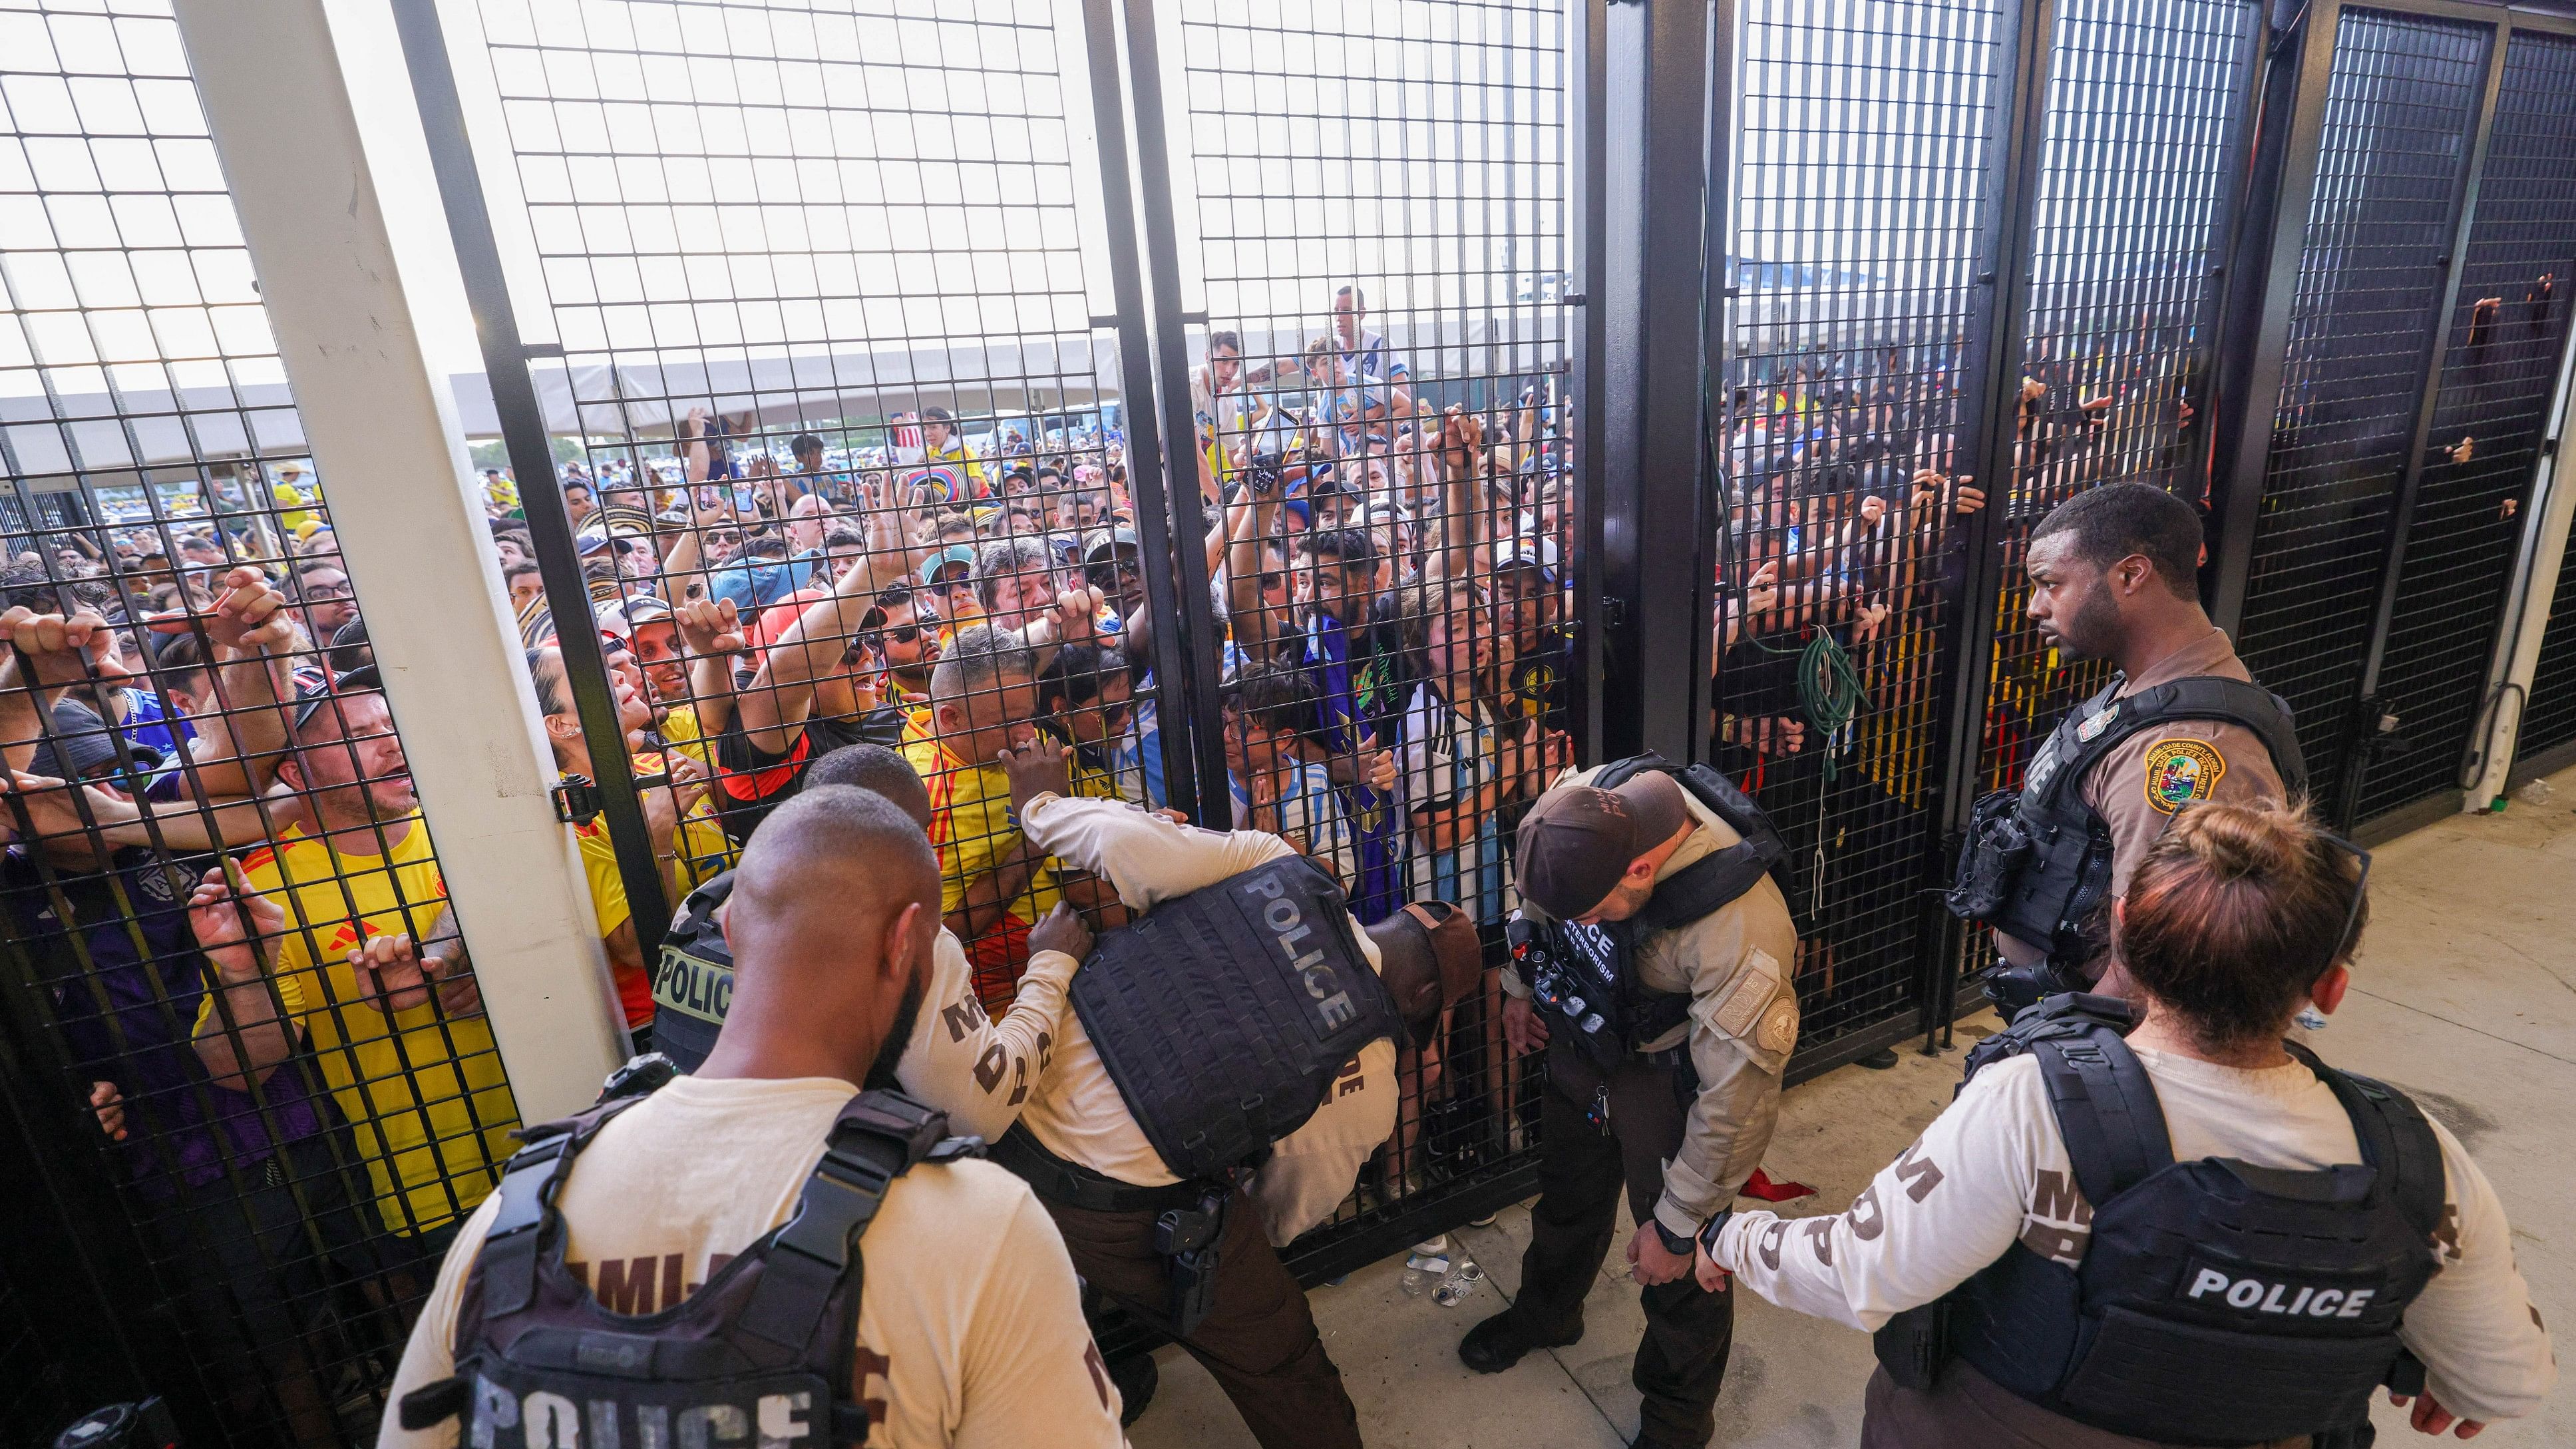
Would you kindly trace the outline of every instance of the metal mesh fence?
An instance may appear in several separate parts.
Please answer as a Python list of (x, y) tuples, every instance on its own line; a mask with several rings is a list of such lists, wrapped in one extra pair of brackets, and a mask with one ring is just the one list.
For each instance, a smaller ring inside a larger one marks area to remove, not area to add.
[(2576, 742), (2576, 551), (2563, 558), (2517, 744), (2517, 764), (2553, 754)]
[(2453, 203), (2484, 77), (2489, 27), (2354, 8), (2341, 11), (2324, 115), (2321, 152), (2293, 304), (2288, 358), (2274, 427), (2238, 645), (2251, 673), (2294, 707), (2315, 804), (2327, 819), (2342, 818), (2349, 752), (2366, 747), (2355, 711), (2396, 493), (2408, 459), (2432, 329), (2442, 300)]
[[(1176, 469), (1130, 445), (1133, 245), (1109, 240), (1093, 88), (1123, 82), (1062, 6), (476, 0), (465, 83), (555, 478), (487, 463), (487, 508), (560, 768), (597, 777), (609, 748), (637, 782), (657, 902), (596, 823), (581, 830), (599, 928), (639, 1041), (657, 1017), (641, 928), (729, 866), (750, 830), (843, 746), (885, 746), (923, 778), (962, 970), (990, 1012), (1011, 1005), (1033, 928), (1059, 900), (1116, 924), (1114, 892), (1028, 846), (996, 751), (1044, 735), (1070, 748), (1073, 791), (1158, 805), (1193, 797), (1328, 864), (1365, 921), (1433, 896), (1468, 906), (1498, 963), (1514, 829), (1584, 710), (1568, 402), (1568, 14), (1552, 0), (1165, 6), (1172, 165), (1135, 183), (1173, 205), (1190, 422)], [(100, 622), (14, 629), (0, 682), (10, 934), (0, 958), (38, 1099), (82, 1131), (84, 1172), (118, 1196), (185, 1359), (191, 1442), (333, 1444), (369, 1438), (410, 1311), (456, 1219), (485, 1193), (515, 1112), (467, 971), (445, 945), (444, 891), (295, 414), (170, 19), (151, 5), (0, 0), (0, 443), (8, 604)], [(1947, 789), (2006, 788), (2069, 703), (2099, 684), (2023, 624), (2022, 546), (2038, 517), (2079, 489), (2134, 478), (2201, 500), (2217, 255), (2243, 166), (2257, 28), (2243, 0), (1740, 0), (1735, 15), (1711, 452), (1724, 482), (1711, 751), (1787, 836), (1805, 1062), (1869, 1046), (1923, 1005), (1933, 829)], [(2293, 702), (2330, 810), (2442, 287), (2438, 269), (2482, 79), (2483, 27), (2356, 8), (2343, 10), (2244, 627), (2247, 662)], [(2465, 623), (2490, 636), (2565, 324), (2576, 42), (2517, 33), (2445, 362), (2433, 443), (2416, 522), (2386, 668), (2412, 751), (2371, 776), (2364, 815), (2439, 787), (2476, 708)], [(1506, 1059), (1489, 988), (1400, 1058), (1398, 1127), (1335, 1216), (1289, 1255), (1308, 1279), (1343, 1271), (1529, 1187), (1538, 1065)], [(1984, 480), (1957, 476), (2008, 137), (2038, 137), (2020, 405)], [(1945, 644), (1990, 607), (1996, 633), (1972, 779), (1941, 780)], [(2576, 741), (2576, 589), (2562, 588), (2524, 749)], [(1998, 102), (2015, 16), (2053, 16), (2035, 132)], [(597, 638), (623, 739), (586, 735), (560, 641)], [(1196, 514), (1208, 598), (1173, 607), (1159, 520)], [(1964, 517), (1995, 507), (2000, 595), (1962, 599)], [(0, 1364), (40, 1390), (45, 1348), (0, 1274)], [(580, 589), (545, 588), (527, 514), (563, 510)], [(431, 944), (433, 972), (348, 960), (396, 933)], [(0, 1421), (64, 1406), (0, 1394)], [(240, 880), (278, 912), (213, 901)]]
[(2382, 695), (2398, 720), (2397, 747), (2373, 762), (2353, 814), (2362, 820), (2456, 788), (2482, 713), (2481, 693), (2522, 530), (2576, 295), (2576, 40), (2523, 30), (2509, 39), (2442, 371), (2429, 451), (2412, 516), (2386, 652)]
[[(914, 12), (870, 7), (607, 4), (579, 8), (490, 0), (478, 6), (500, 124), (486, 186), (524, 201), (532, 255), (518, 291), (524, 328), (562, 347), (536, 374), (588, 593), (577, 622), (527, 574), (523, 629), (566, 772), (599, 776), (550, 640), (571, 625), (602, 630), (669, 903), (731, 865), (736, 846), (834, 748), (862, 743), (901, 750), (931, 790), (947, 913), (988, 1007), (1006, 1008), (1027, 957), (1026, 933), (1060, 900), (1114, 910), (1113, 893), (1024, 850), (996, 752), (1044, 731), (1075, 747), (1074, 793), (1162, 801), (1134, 504), (1099, 259), (1086, 248), (1100, 221), (1086, 132), (1083, 47), (1039, 11)], [(656, 1015), (644, 961), (617, 960), (629, 1025), (640, 1031)], [(593, 830), (594, 896), (624, 898), (606, 833)], [(511, 516), (536, 499), (494, 498), (498, 546), (534, 553)]]
[(2109, 482), (2144, 481), (2205, 504), (2205, 413), (2217, 261), (2224, 245), (2231, 159), (2241, 145), (2251, 35), (2244, 6), (2229, 0), (2190, 0), (2151, 7), (2086, 3), (2060, 6), (2052, 59), (2027, 348), (2016, 415), (2015, 480), (2007, 502), (1993, 672), (1981, 749), (1979, 789), (2016, 788), (2032, 753), (2071, 706), (2108, 682), (2109, 664), (2064, 658), (2028, 621), (2023, 556), (2028, 532), (2050, 509), (2078, 491)]
[(1971, 310), (1979, 304), (1979, 238), (1993, 145), (2003, 123), (1992, 96), (2001, 14), (1993, 4), (1743, 4), (1739, 16), (1730, 353), (1721, 451), (1731, 510), (1722, 547), (1714, 758), (1762, 803), (1789, 846), (1790, 905), (1802, 931), (1797, 971), (1804, 1052), (1916, 1009), (1927, 811), (1935, 805), (1939, 638), (1955, 619), (1955, 587), (1943, 588), (1960, 518), (1985, 496), (1974, 480), (1952, 477)]
[[(1565, 35), (1562, 6), (1510, 3), (1322, 6), (1296, 13), (1237, 3), (1182, 10), (1177, 54), (1186, 107), (1172, 128), (1185, 279), (1204, 290), (1206, 334), (1191, 389), (1222, 658), (1203, 662), (1205, 678), (1222, 678), (1222, 717), (1236, 824), (1278, 831), (1335, 867), (1362, 921), (1379, 921), (1408, 900), (1449, 899), (1475, 915), (1495, 964), (1513, 897), (1509, 843), (1528, 803), (1572, 753), (1568, 733), (1586, 684), (1574, 663), (1574, 509), (1563, 399), (1566, 325)], [(1399, 1126), (1351, 1200), (1295, 1256), (1316, 1265), (1400, 1215), (1426, 1236), (1439, 1201), (1508, 1170), (1534, 1127), (1537, 1065), (1507, 1058), (1495, 971), (1481, 1000), (1460, 1004), (1426, 1046), (1401, 1048)]]
[[(329, 1445), (372, 1438), (384, 1379), (448, 1236), (490, 1186), (516, 1111), (446, 905), (438, 862), (372, 667), (372, 656), (167, 6), (46, 4), (0, 7), (0, 459), (7, 466), (5, 602), (13, 616), (0, 656), (0, 746), (14, 775), (1, 817), (11, 1010), (46, 1049), (27, 1065), (35, 1101), (90, 1124), (84, 1150), (40, 1170), (106, 1179), (134, 1228), (154, 1303), (122, 1305), (164, 1319), (186, 1348), (149, 1386), (204, 1411), (185, 1428), (190, 1443)], [(392, 936), (416, 940), (426, 961), (391, 952)]]

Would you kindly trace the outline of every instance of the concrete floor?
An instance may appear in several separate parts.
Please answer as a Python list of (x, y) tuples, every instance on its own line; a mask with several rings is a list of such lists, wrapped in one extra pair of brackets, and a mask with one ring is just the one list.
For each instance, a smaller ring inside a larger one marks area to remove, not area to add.
[[(2460, 1136), (2495, 1184), (2513, 1221), (2519, 1261), (2546, 1321), (2576, 1324), (2576, 943), (2576, 769), (2556, 777), (2552, 802), (2430, 826), (2377, 851), (2372, 877), (2373, 921), (2348, 1001), (2316, 1043), (2327, 1059), (2395, 1083)], [(1503, 1376), (1472, 1375), (1454, 1357), (1456, 1339), (1515, 1292), (1527, 1214), (1516, 1206), (1489, 1228), (1457, 1234), (1490, 1277), (1455, 1310), (1400, 1294), (1401, 1259), (1384, 1261), (1312, 1296), (1325, 1343), (1343, 1372), (1373, 1447), (1610, 1449), (1635, 1432), (1638, 1400), (1627, 1373), (1642, 1321), (1633, 1287), (1606, 1269), (1588, 1301), (1586, 1338), (1570, 1348), (1535, 1352)], [(1774, 1308), (1744, 1295), (1715, 1444), (1818, 1449), (1856, 1443), (1871, 1350), (1863, 1335)], [(1838, 1211), (1947, 1104), (1958, 1073), (1958, 1051), (1927, 1059), (1908, 1046), (1892, 1072), (1848, 1067), (1789, 1092), (1767, 1169), (1818, 1188), (1820, 1196), (1787, 1206), (1790, 1213)], [(1216, 1449), (1253, 1443), (1222, 1393), (1186, 1354), (1164, 1349), (1158, 1398), (1130, 1432), (1135, 1449)], [(2576, 1398), (2563, 1388), (2533, 1419), (2491, 1428), (2481, 1444), (2576, 1444)], [(2418, 1442), (2384, 1400), (2377, 1411), (2385, 1445)], [(1961, 1044), (1992, 1028), (1991, 1017), (1960, 1023)]]

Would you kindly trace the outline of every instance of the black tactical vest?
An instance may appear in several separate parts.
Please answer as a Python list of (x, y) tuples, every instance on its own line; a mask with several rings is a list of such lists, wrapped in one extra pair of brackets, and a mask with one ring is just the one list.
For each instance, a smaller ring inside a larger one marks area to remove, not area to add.
[(2288, 704), (2256, 685), (2210, 675), (2175, 680), (2119, 700), (2122, 678), (2116, 675), (2106, 689), (2070, 712), (2032, 760), (2020, 790), (1991, 793), (1976, 802), (1947, 905), (1961, 918), (1991, 926), (2045, 951), (2052, 961), (2078, 965), (2098, 954), (2099, 915), (2112, 878), (2113, 848), (2107, 825), (2083, 800), (2083, 784), (2095, 765), (2118, 745), (2145, 729), (2177, 720), (2221, 720), (2243, 725), (2263, 741), (2290, 797), (2305, 792), (2304, 765)]
[(793, 1217), (718, 1270), (698, 1292), (651, 1315), (629, 1316), (608, 1311), (565, 1266), (565, 1224), (554, 1204), (576, 1158), (603, 1125), (642, 1097), (607, 1102), (573, 1118), (532, 1128), (502, 1177), (500, 1207), (465, 1281), (458, 1310), (454, 1375), (405, 1394), (398, 1411), (403, 1428), (417, 1431), (461, 1414), (460, 1443), (514, 1449), (535, 1445), (658, 1446), (710, 1445), (859, 1446), (869, 1436), (869, 1414), (852, 1389), (858, 1310), (865, 1275), (859, 1244), (891, 1181), (918, 1163), (981, 1154), (979, 1139), (946, 1137), (946, 1116), (893, 1091), (860, 1092), (841, 1110)]
[(1952, 1354), (2032, 1403), (2105, 1431), (2172, 1443), (2225, 1446), (2318, 1434), (2327, 1443), (2367, 1427), (2370, 1396), (2381, 1384), (2420, 1393), (2420, 1369), (2395, 1335), (2404, 1310), (2439, 1266), (2433, 1238), (2443, 1211), (2445, 1175), (2437, 1140), (2412, 1102), (2382, 1084), (2329, 1069), (2296, 1043), (2288, 1049), (2332, 1089), (2352, 1120), (2364, 1161), (2311, 1172), (2268, 1168), (2222, 1158), (2178, 1164), (2150, 1077), (2122, 1039), (2126, 1004), (2097, 997), (2056, 996), (2014, 1024), (2004, 1056), (2026, 1050), (2038, 1059), (2074, 1175), (2093, 1216), (2080, 1266), (2070, 1268), (2020, 1243), (1938, 1303), (1897, 1315), (1876, 1337), (1877, 1356), (1898, 1383), (1929, 1389)]
[(1342, 891), (1324, 869), (1302, 856), (1287, 855), (1158, 905), (1146, 915), (1104, 936), (1072, 982), (1068, 997), (1134, 1119), (1169, 1170), (1183, 1180), (1220, 1174), (1251, 1159), (1310, 1119), (1342, 1066), (1370, 1041), (1404, 1032), (1396, 1005), (1357, 941)]
[(693, 1072), (703, 1063), (718, 1037), (733, 989), (734, 962), (715, 915), (729, 897), (735, 873), (726, 870), (689, 893), (664, 940), (652, 988), (656, 1005), (651, 1044), (682, 1072)]
[(1651, 752), (1607, 765), (1589, 783), (1610, 790), (1649, 769), (1665, 772), (1739, 834), (1740, 841), (1657, 883), (1645, 907), (1628, 921), (1585, 925), (1551, 920), (1531, 921), (1516, 911), (1506, 927), (1507, 941), (1534, 1002), (1551, 1016), (1551, 1028), (1568, 1030), (1574, 1043), (1605, 1068), (1667, 1033), (1688, 1017), (1691, 996), (1649, 989), (1637, 977), (1634, 961), (1637, 943), (1650, 935), (1694, 922), (1730, 904), (1781, 863), (1786, 848), (1760, 808), (1722, 773), (1703, 763), (1683, 768)]

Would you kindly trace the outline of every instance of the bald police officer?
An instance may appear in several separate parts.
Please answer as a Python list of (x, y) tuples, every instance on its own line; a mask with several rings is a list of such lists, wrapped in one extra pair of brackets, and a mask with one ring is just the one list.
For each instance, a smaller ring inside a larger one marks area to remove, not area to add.
[(936, 856), (912, 819), (880, 797), (845, 786), (809, 787), (771, 815), (743, 852), (726, 920), (740, 972), (719, 1038), (699, 1070), (645, 1095), (618, 1095), (568, 1121), (532, 1127), (497, 1190), (464, 1226), (421, 1313), (397, 1375), (379, 1445), (418, 1449), (636, 1445), (1121, 1446), (1117, 1395), (1083, 1323), (1074, 1273), (1057, 1230), (1020, 1179), (973, 1157), (976, 1144), (949, 1136), (943, 1115), (889, 1088), (929, 980), (941, 905)]
[(2124, 481), (2093, 488), (2055, 507), (2030, 534), (2024, 565), (2032, 586), (2027, 615), (2063, 658), (2109, 660), (2119, 671), (2102, 691), (2074, 709), (2031, 760), (2020, 790), (1994, 793), (1977, 802), (1949, 902), (1954, 914), (1992, 927), (2003, 963), (1987, 980), (1985, 991), (2007, 1020), (2044, 997), (2074, 990), (2126, 996), (2125, 978), (2103, 957), (2109, 902), (2118, 898), (2144, 852), (2183, 807), (2201, 801), (2278, 802), (2305, 792), (2304, 769), (2288, 705), (2259, 687), (2200, 605), (2195, 581), (2203, 544), (2200, 518), (2188, 504), (2148, 484)]
[[(973, 969), (958, 938), (943, 924), (937, 932), (924, 1011), (918, 1012), (897, 1069), (897, 1084), (914, 1098), (947, 1114), (952, 1132), (995, 1141), (1015, 1119), (1059, 1028), (1068, 982), (1093, 938), (1080, 918), (1061, 906), (1029, 931), (1030, 958), (1013, 1003), (998, 1021), (987, 1014), (973, 988)], [(696, 1071), (714, 1045), (734, 987), (735, 969), (723, 922), (736, 875), (728, 871), (693, 891), (683, 903), (665, 941), (656, 981), (656, 1046), (680, 1071)], [(812, 763), (803, 786), (846, 785), (880, 795), (916, 822), (926, 837), (933, 816), (928, 794), (916, 771), (900, 753), (877, 744), (838, 746)]]
[(1531, 1349), (1572, 1343), (1583, 1335), (1582, 1301), (1609, 1248), (1622, 1185), (1636, 1226), (1625, 1251), (1647, 1315), (1631, 1375), (1643, 1398), (1638, 1446), (1699, 1446), (1709, 1439), (1732, 1336), (1732, 1297), (1702, 1289), (1689, 1273), (1694, 1237), (1720, 1217), (1759, 1163), (1776, 1123), (1782, 1074), (1797, 1037), (1798, 1003), (1789, 979), (1797, 938), (1783, 893), (1769, 874), (1783, 853), (1777, 836), (1752, 803), (1709, 766), (1678, 769), (1651, 755), (1567, 776), (1535, 803), (1518, 830), (1516, 860), (1523, 908), (1510, 928), (1515, 961), (1504, 973), (1504, 1028), (1514, 1050), (1548, 1049), (1540, 1195), (1514, 1306), (1474, 1327), (1458, 1346), (1461, 1360), (1480, 1372), (1504, 1371)]
[(1481, 955), (1471, 920), (1447, 904), (1411, 905), (1373, 926), (1355, 921), (1331, 875), (1268, 832), (1199, 830), (1117, 801), (1070, 798), (1064, 750), (1043, 741), (1006, 753), (1017, 817), (1030, 842), (1070, 868), (1095, 872), (1138, 919), (1104, 935), (1073, 981), (1070, 1012), (1015, 1127), (995, 1146), (995, 1159), (1028, 1178), (1057, 1221), (1077, 1269), (1092, 1286), (1177, 1339), (1220, 1383), (1264, 1449), (1357, 1449), (1357, 1414), (1315, 1327), (1304, 1296), (1273, 1249), (1331, 1214), (1397, 1123), (1396, 1036), (1419, 1029), (1481, 984)]

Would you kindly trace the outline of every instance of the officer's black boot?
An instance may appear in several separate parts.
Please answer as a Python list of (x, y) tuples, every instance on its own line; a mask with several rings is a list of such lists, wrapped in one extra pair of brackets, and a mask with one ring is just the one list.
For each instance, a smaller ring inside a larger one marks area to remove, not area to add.
[(1121, 1428), (1132, 1426), (1153, 1399), (1159, 1383), (1158, 1365), (1150, 1352), (1132, 1354), (1109, 1362), (1108, 1372), (1122, 1399)]
[(1499, 1373), (1512, 1367), (1531, 1349), (1564, 1346), (1580, 1340), (1584, 1330), (1579, 1315), (1562, 1335), (1541, 1338), (1532, 1336), (1513, 1310), (1508, 1309), (1479, 1323), (1459, 1343), (1458, 1355), (1469, 1368), (1480, 1373)]

